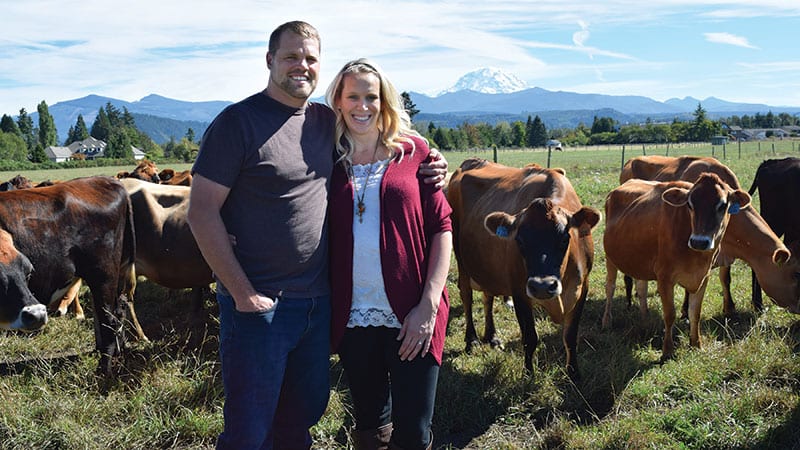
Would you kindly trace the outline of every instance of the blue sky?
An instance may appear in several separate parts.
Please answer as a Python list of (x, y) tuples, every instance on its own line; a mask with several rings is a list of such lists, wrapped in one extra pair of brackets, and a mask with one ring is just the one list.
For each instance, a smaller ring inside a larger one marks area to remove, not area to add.
[(452, 86), (464, 74), (482, 67), (497, 67), (522, 79), (531, 87), (585, 93), (647, 96), (660, 101), (691, 96), (701, 100), (713, 96), (724, 100), (800, 107), (800, 51), (796, 48), (800, 28), (800, 1), (794, 0), (563, 0), (363, 1), (309, 0), (301, 2), (262, 0), (135, 0), (27, 0), (4, 3), (0, 23), (0, 113), (16, 115), (21, 107), (33, 112), (41, 99), (50, 104), (94, 94), (133, 101), (152, 93), (187, 101), (221, 100), (236, 101), (267, 86), (265, 55), (269, 31), (282, 22), (298, 19), (312, 23), (322, 34), (322, 73), (314, 96), (321, 96), (336, 71), (348, 60), (367, 56), (383, 67), (399, 90), (435, 94)]

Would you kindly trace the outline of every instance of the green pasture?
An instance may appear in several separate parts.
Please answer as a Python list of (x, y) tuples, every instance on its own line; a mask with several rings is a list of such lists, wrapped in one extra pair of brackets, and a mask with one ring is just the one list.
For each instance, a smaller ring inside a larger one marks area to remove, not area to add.
[[(739, 260), (734, 264), (732, 290), (739, 314), (732, 320), (721, 315), (721, 289), (714, 271), (703, 303), (701, 324), (702, 350), (688, 346), (688, 322), (677, 322), (675, 360), (659, 364), (663, 331), (660, 302), (651, 288), (649, 317), (641, 319), (637, 308), (624, 306), (621, 277), (613, 307), (614, 319), (611, 329), (601, 329), (605, 275), (602, 220), (594, 232), (596, 247), (590, 290), (579, 331), (578, 362), (582, 377), (574, 383), (566, 376), (560, 327), (536, 310), (536, 325), (540, 340), (532, 374), (525, 374), (519, 330), (513, 311), (497, 299), (493, 305), (503, 349), (480, 346), (468, 354), (464, 352), (464, 312), (457, 288), (454, 263), (448, 281), (451, 311), (444, 361), (440, 375), (434, 421), (435, 449), (800, 449), (800, 325), (798, 318), (765, 300), (766, 312), (757, 314), (750, 304), (750, 269)], [(131, 342), (114, 380), (96, 376), (91, 301), (84, 292), (87, 320), (78, 322), (71, 315), (51, 320), (43, 331), (32, 334), (1, 332), (0, 341), (0, 449), (211, 449), (222, 426), (222, 391), (217, 352), (217, 324), (214, 299), (208, 298), (202, 311), (194, 310), (188, 292), (171, 292), (143, 280), (137, 289), (135, 307), (150, 342)], [(799, 142), (777, 141), (713, 147), (709, 145), (633, 146), (619, 147), (568, 149), (550, 154), (550, 167), (563, 167), (584, 203), (602, 210), (605, 195), (617, 185), (619, 169), (624, 159), (645, 154), (716, 156), (733, 169), (746, 191), (762, 160), (800, 154)], [(346, 449), (352, 424), (346, 380), (336, 356), (330, 357), (331, 400), (325, 416), (313, 430), (316, 449)], [(512, 166), (549, 163), (547, 150), (497, 150), (497, 161)], [(445, 153), (452, 170), (468, 157), (495, 158), (493, 150)], [(93, 174), (55, 171), (48, 173), (21, 173), (33, 180), (64, 179)], [(476, 297), (475, 314), (479, 336), (483, 330), (483, 309)], [(102, 168), (102, 174), (112, 175), (125, 168)], [(0, 181), (18, 174), (0, 173)]]

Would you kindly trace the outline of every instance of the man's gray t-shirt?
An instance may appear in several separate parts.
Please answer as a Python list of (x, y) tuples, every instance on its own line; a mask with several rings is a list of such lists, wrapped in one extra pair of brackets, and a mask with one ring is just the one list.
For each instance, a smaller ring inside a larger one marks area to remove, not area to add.
[(310, 297), (329, 294), (328, 263), (328, 239), (326, 217), (329, 182), (334, 163), (333, 148), (335, 115), (327, 106), (311, 102), (303, 109), (293, 108), (276, 101), (262, 92), (229, 106), (218, 115), (206, 131), (192, 171), (231, 189), (221, 212), (227, 231), (236, 237), (235, 254), (256, 291), (268, 294), (280, 291), (287, 298)]

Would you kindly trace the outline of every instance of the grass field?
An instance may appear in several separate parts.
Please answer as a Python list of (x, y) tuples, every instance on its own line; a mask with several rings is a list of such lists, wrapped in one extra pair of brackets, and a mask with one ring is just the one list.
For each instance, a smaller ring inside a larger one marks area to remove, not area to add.
[[(726, 319), (721, 312), (721, 292), (715, 270), (706, 293), (701, 319), (702, 350), (688, 346), (688, 323), (677, 323), (676, 359), (660, 365), (663, 324), (659, 299), (651, 292), (649, 316), (642, 321), (636, 308), (626, 309), (618, 286), (612, 328), (601, 329), (605, 273), (602, 220), (594, 232), (596, 251), (590, 291), (579, 330), (578, 361), (583, 377), (574, 384), (565, 374), (560, 328), (536, 310), (536, 325), (540, 340), (531, 375), (524, 373), (519, 329), (513, 311), (498, 300), (494, 306), (502, 350), (482, 346), (464, 354), (464, 316), (453, 269), (448, 282), (452, 306), (443, 366), (440, 374), (434, 423), (435, 449), (508, 449), (566, 448), (571, 449), (696, 449), (800, 449), (800, 323), (796, 317), (766, 301), (766, 312), (756, 315), (750, 304), (750, 269), (739, 260), (734, 265), (732, 290), (739, 313), (735, 319)], [(194, 311), (188, 292), (172, 292), (143, 281), (136, 292), (137, 314), (151, 342), (131, 342), (117, 378), (107, 381), (94, 375), (96, 359), (90, 307), (84, 322), (69, 316), (52, 320), (43, 331), (32, 334), (4, 332), (0, 339), (0, 449), (100, 449), (211, 448), (222, 425), (222, 392), (217, 355), (217, 325), (214, 299), (207, 299), (204, 311)], [(736, 172), (744, 189), (748, 189), (758, 164), (765, 159), (799, 154), (798, 142), (782, 141), (741, 146), (729, 145), (725, 150), (708, 146), (634, 147), (598, 149), (570, 149), (550, 155), (550, 166), (563, 167), (584, 203), (602, 210), (605, 195), (617, 185), (618, 172), (624, 159), (644, 154), (717, 156)], [(336, 356), (331, 356), (331, 390), (329, 409), (314, 430), (315, 448), (334, 449), (347, 448), (351, 421), (347, 386)], [(547, 151), (498, 151), (498, 161), (514, 167), (534, 162), (547, 166)], [(452, 169), (470, 155), (493, 159), (492, 151), (445, 153)], [(70, 178), (59, 174), (22, 173), (33, 180)], [(479, 301), (475, 305), (476, 326), (482, 335), (483, 312)], [(104, 168), (108, 175), (131, 168)], [(0, 173), (0, 181), (16, 175)]]

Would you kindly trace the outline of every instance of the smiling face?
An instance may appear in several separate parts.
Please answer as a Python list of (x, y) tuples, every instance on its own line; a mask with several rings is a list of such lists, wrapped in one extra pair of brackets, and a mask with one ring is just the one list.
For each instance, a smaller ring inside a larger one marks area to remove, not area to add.
[(375, 136), (377, 131), (381, 112), (380, 83), (378, 76), (373, 73), (358, 72), (346, 74), (343, 79), (341, 93), (335, 105), (340, 112), (344, 121), (353, 137), (370, 137)]
[(272, 98), (290, 106), (301, 107), (306, 103), (316, 86), (320, 67), (320, 57), (319, 42), (313, 38), (307, 38), (292, 32), (287, 31), (282, 34), (279, 45), (276, 51), (267, 53), (267, 63), (270, 73), (267, 92)]

